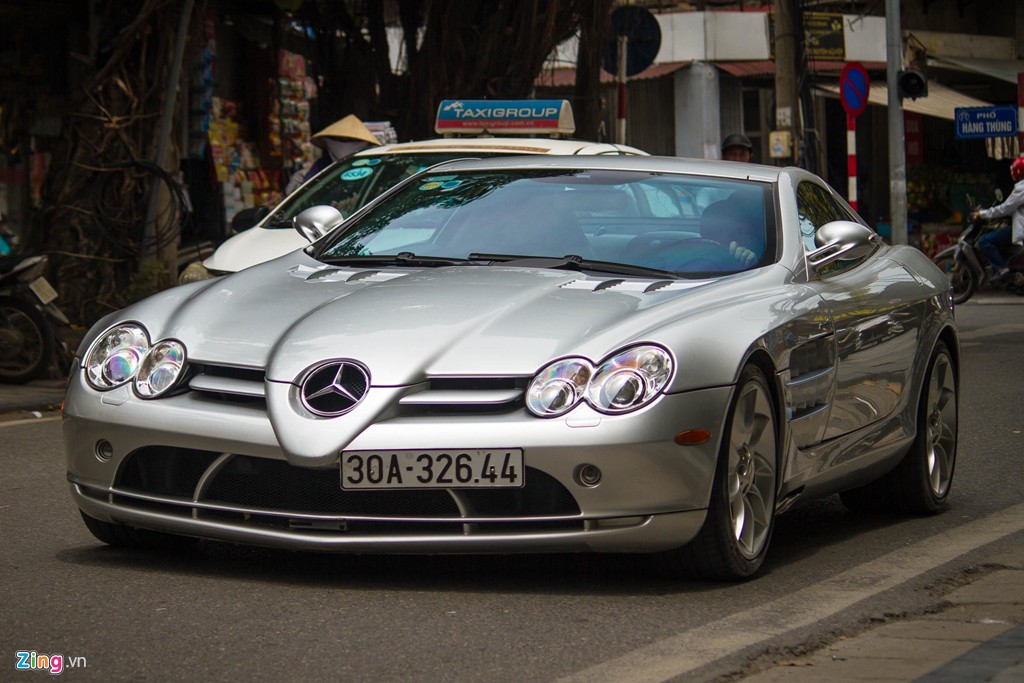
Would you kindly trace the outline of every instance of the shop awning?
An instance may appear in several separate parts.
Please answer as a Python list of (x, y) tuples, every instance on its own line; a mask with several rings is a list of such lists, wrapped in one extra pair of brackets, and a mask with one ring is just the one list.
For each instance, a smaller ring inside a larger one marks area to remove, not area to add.
[[(542, 87), (570, 87), (575, 84), (576, 68), (566, 68), (544, 69), (535, 80), (535, 86)], [(655, 64), (636, 74), (628, 77), (626, 81), (644, 80), (657, 78), (671, 74), (690, 65), (690, 61)], [(600, 73), (600, 83), (615, 83), (615, 77), (602, 69)]]
[(1014, 59), (987, 59), (931, 56), (928, 61), (938, 66), (946, 66), (980, 74), (1011, 83), (1017, 84), (1019, 73), (1024, 73), (1024, 60)]
[[(775, 62), (771, 60), (749, 60), (745, 61), (715, 61), (715, 66), (725, 72), (737, 77), (766, 77), (773, 76), (775, 71)], [(808, 72), (818, 74), (832, 74), (839, 75), (848, 63), (844, 61), (826, 60), (810, 60), (808, 64)], [(880, 71), (884, 72), (886, 68), (886, 62), (861, 62), (867, 71), (871, 72)]]
[[(906, 111), (949, 120), (954, 120), (954, 109), (965, 107), (980, 107), (991, 106), (990, 103), (964, 94), (933, 81), (928, 82), (928, 96), (914, 100), (908, 99), (903, 99), (903, 109)], [(888, 93), (887, 84), (883, 81), (877, 82), (871, 81), (868, 98), (871, 105), (888, 106)], [(817, 89), (839, 97), (839, 85), (818, 85)]]

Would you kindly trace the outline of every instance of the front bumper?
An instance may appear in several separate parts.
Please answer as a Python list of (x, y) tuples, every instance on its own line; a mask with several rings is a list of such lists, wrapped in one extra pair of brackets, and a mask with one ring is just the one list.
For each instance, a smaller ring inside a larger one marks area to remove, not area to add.
[[(384, 553), (564, 552), (569, 551), (638, 552), (666, 550), (688, 543), (704, 522), (725, 415), (733, 387), (720, 387), (662, 397), (643, 410), (620, 416), (599, 415), (582, 406), (560, 419), (538, 419), (521, 409), (455, 415), (390, 414), (362, 429), (344, 448), (358, 451), (397, 448), (450, 449), (522, 448), (527, 482), (523, 489), (449, 489), (342, 492), (337, 457), (295, 462), (285, 457), (264, 404), (216, 403), (190, 392), (149, 402), (135, 398), (127, 389), (98, 394), (77, 377), (72, 380), (65, 405), (64, 441), (72, 496), (82, 511), (98, 520), (182, 535), (283, 548)], [(686, 429), (708, 429), (714, 437), (699, 446), (678, 446), (672, 438)], [(602, 473), (600, 484), (585, 487), (576, 476), (581, 464), (595, 465)]]

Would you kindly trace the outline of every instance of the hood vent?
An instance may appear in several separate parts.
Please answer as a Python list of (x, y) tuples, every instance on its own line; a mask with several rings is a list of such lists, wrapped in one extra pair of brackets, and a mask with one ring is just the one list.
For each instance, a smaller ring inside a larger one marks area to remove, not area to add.
[(686, 282), (674, 280), (630, 280), (618, 278), (606, 279), (596, 279), (580, 278), (562, 285), (562, 289), (583, 290), (597, 292), (607, 290), (612, 290), (620, 292), (651, 293), (666, 289), (678, 290), (689, 289), (697, 285), (692, 282)]

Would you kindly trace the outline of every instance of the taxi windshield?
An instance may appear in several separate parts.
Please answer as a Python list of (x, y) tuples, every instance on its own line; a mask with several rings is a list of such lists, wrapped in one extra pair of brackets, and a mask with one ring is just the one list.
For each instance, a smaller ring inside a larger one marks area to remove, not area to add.
[(339, 263), (391, 256), (450, 259), (509, 261), (514, 257), (564, 259), (614, 263), (679, 273), (717, 274), (739, 272), (775, 261), (775, 224), (771, 185), (751, 181), (635, 171), (602, 170), (518, 169), (428, 173), (337, 231), (317, 252), (317, 259)]
[(329, 205), (339, 210), (346, 218), (373, 199), (411, 175), (438, 163), (468, 156), (479, 157), (490, 156), (474, 152), (470, 156), (463, 152), (441, 152), (435, 153), (365, 155), (343, 159), (331, 165), (275, 208), (264, 221), (263, 228), (291, 228), (293, 218), (304, 210), (313, 206)]

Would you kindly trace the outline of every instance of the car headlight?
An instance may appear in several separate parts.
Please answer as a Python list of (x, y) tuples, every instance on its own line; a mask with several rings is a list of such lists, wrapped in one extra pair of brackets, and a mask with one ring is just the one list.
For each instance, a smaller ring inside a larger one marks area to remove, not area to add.
[(603, 412), (618, 413), (630, 411), (649, 403), (664, 389), (672, 375), (672, 358), (666, 350), (656, 346), (644, 345), (622, 351), (605, 360), (596, 370), (587, 390), (586, 398), (593, 407)]
[(185, 366), (186, 356), (184, 346), (179, 342), (172, 340), (165, 340), (157, 343), (151, 348), (142, 360), (135, 378), (134, 389), (141, 398), (155, 398), (165, 393), (175, 386)]
[(145, 329), (138, 325), (129, 323), (116, 326), (105, 332), (93, 346), (86, 359), (86, 374), (88, 382), (93, 388), (105, 391), (124, 384), (134, 377), (149, 347), (149, 338)]
[(526, 396), (527, 405), (530, 411), (539, 416), (552, 417), (563, 414), (574, 408), (584, 394), (592, 374), (592, 368), (589, 362), (583, 359), (563, 359), (550, 364), (538, 373), (528, 388)]
[(622, 413), (637, 409), (650, 402), (664, 390), (672, 376), (673, 360), (668, 351), (658, 346), (642, 345), (617, 352), (605, 360), (595, 369), (588, 360), (580, 358), (563, 359), (549, 364), (534, 377), (526, 391), (526, 404), (531, 413), (543, 417), (556, 417), (572, 410), (582, 400), (586, 400), (594, 409), (608, 413)]

